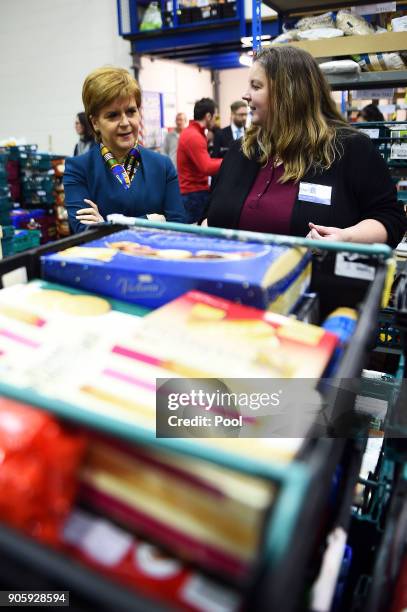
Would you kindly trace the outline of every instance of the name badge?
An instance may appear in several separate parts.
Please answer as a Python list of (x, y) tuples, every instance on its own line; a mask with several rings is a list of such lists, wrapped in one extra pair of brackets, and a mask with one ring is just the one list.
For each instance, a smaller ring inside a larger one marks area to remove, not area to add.
[(316, 204), (329, 205), (331, 204), (331, 197), (332, 187), (328, 186), (304, 182), (300, 182), (298, 198), (303, 201), (311, 202)]

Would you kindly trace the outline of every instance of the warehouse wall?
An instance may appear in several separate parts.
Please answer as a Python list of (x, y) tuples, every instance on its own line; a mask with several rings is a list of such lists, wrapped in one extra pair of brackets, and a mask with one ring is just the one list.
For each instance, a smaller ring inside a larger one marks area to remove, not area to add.
[[(241, 68), (220, 71), (220, 106), (221, 124), (223, 128), (230, 123), (230, 105), (233, 101), (238, 100), (247, 92), (249, 68)], [(341, 92), (333, 92), (333, 97), (337, 105), (339, 112), (341, 109)]]
[(116, 3), (112, 0), (40, 0), (36, 2), (29, 0), (17, 0), (13, 2), (1, 0), (0, 5), (0, 78), (2, 92), (0, 104), (0, 139), (10, 137), (25, 138), (30, 142), (38, 143), (41, 149), (70, 154), (77, 139), (73, 126), (75, 114), (82, 108), (81, 88), (84, 77), (93, 68), (109, 63), (130, 67), (129, 43), (121, 39), (116, 33)]
[[(42, 150), (50, 150), (63, 154), (71, 154), (77, 138), (74, 128), (75, 114), (82, 108), (81, 89), (84, 77), (93, 69), (104, 64), (113, 64), (127, 68), (131, 67), (130, 44), (117, 35), (116, 0), (16, 0), (12, 2), (0, 0), (0, 127), (0, 141), (12, 136), (38, 144)], [(188, 111), (195, 98), (212, 94), (209, 72), (177, 64), (169, 70), (170, 62), (143, 60), (140, 82), (143, 88), (152, 91), (171, 91), (175, 97), (177, 109)]]
[(173, 127), (176, 112), (185, 112), (189, 119), (193, 119), (193, 108), (196, 101), (203, 97), (213, 97), (213, 91), (210, 71), (177, 62), (153, 59), (143, 56), (141, 65), (140, 82), (143, 89), (147, 91), (158, 91), (164, 94), (164, 105), (167, 101), (168, 111), (165, 115), (165, 127)]
[(221, 124), (223, 128), (228, 125), (230, 121), (230, 104), (235, 101), (241, 99), (244, 94), (247, 90), (249, 68), (239, 68), (220, 71), (220, 106)]

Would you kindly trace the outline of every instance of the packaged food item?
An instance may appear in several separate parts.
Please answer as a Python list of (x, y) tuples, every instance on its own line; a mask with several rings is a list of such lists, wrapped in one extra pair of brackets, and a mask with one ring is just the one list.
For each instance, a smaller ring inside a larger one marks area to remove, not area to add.
[(335, 28), (313, 28), (313, 29), (298, 31), (297, 35), (299, 40), (315, 40), (327, 38), (331, 38), (340, 37), (344, 35), (343, 31), (339, 29)]
[(404, 70), (407, 65), (407, 53), (370, 53), (368, 54), (363, 54), (352, 56), (352, 59), (358, 62), (363, 72), (364, 71), (371, 71), (371, 72), (387, 70)]
[(137, 533), (160, 543), (180, 556), (216, 573), (238, 577), (246, 576), (259, 551), (262, 533), (267, 514), (277, 494), (277, 484), (265, 479), (237, 472), (202, 460), (184, 456), (157, 449), (125, 445), (106, 440), (92, 440), (81, 475), (81, 487), (80, 498), (86, 505), (133, 530)]
[[(265, 312), (200, 292), (192, 291), (147, 315), (138, 329), (138, 340), (144, 346), (153, 346), (153, 352), (164, 359), (193, 367), (212, 376), (233, 376), (233, 372), (246, 373), (246, 377), (309, 378), (317, 379), (321, 376), (335, 349), (337, 341), (334, 335), (320, 327), (269, 312)], [(158, 338), (163, 339), (159, 347)], [(193, 350), (194, 343), (197, 349)]]
[(375, 31), (373, 27), (361, 16), (351, 12), (348, 10), (340, 9), (336, 16), (336, 27), (342, 30), (345, 36), (374, 34)]
[[(140, 321), (138, 316), (146, 312), (138, 307), (72, 289), (50, 284), (43, 281), (33, 281), (27, 284), (15, 285), (0, 291), (0, 347), (1, 357), (0, 380), (14, 387), (16, 393), (25, 401), (31, 397), (33, 392), (55, 403), (64, 402), (80, 408), (88, 414), (112, 415), (117, 419), (140, 424), (146, 421), (152, 426), (154, 422), (155, 377), (147, 383), (139, 379), (133, 360), (119, 357), (120, 349), (135, 333)], [(148, 399), (148, 407), (144, 407), (145, 395)]]
[(132, 229), (123, 231), (89, 243), (41, 257), (43, 276), (47, 279), (109, 296), (151, 308), (159, 307), (191, 289), (196, 289), (261, 308), (284, 314), (290, 313), (309, 286), (311, 266), (311, 253), (307, 249), (227, 240), (165, 230)]
[(148, 6), (143, 16), (140, 26), (140, 31), (146, 31), (160, 29), (162, 26), (162, 21), (161, 12), (156, 1), (152, 1)]
[(317, 16), (305, 17), (296, 22), (295, 28), (298, 30), (308, 30), (312, 29), (329, 28), (335, 28), (334, 19), (334, 15), (332, 12), (328, 12)]
[(331, 312), (323, 323), (322, 328), (337, 336), (339, 341), (339, 345), (336, 349), (327, 374), (330, 375), (334, 372), (338, 365), (345, 349), (345, 347), (352, 337), (356, 328), (358, 318), (358, 314), (356, 310), (348, 307), (340, 307)]
[(1, 396), (0, 404), (0, 520), (31, 535), (47, 543), (59, 544), (59, 531), (73, 504), (77, 489), (77, 474), (85, 449), (85, 439), (83, 435), (73, 433), (59, 424), (56, 419), (44, 412), (22, 403)]
[(354, 61), (349, 59), (339, 60), (324, 62), (319, 64), (319, 67), (324, 74), (335, 74), (352, 73), (356, 73), (362, 71), (358, 63)]
[(391, 24), (393, 32), (398, 32), (407, 31), (407, 15), (403, 15), (405, 16), (398, 17), (391, 20)]
[[(66, 521), (62, 535), (63, 545), (66, 552), (88, 566), (140, 593), (144, 594), (172, 609), (188, 612), (238, 612), (241, 607), (241, 594), (234, 589), (223, 585), (186, 564), (179, 559), (166, 553), (150, 543), (137, 538), (130, 532), (116, 525), (107, 519), (76, 508)], [(151, 601), (152, 610), (155, 607)]]

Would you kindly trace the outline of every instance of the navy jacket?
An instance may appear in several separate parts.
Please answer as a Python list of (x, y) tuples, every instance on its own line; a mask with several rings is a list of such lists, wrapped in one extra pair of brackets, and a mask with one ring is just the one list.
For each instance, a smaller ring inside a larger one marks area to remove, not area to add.
[(231, 126), (219, 130), (215, 133), (213, 146), (212, 157), (217, 158), (224, 158), (234, 141), (233, 133)]
[[(331, 204), (325, 205), (304, 201), (297, 197), (293, 210), (290, 226), (290, 235), (306, 236), (309, 231), (308, 222), (328, 226), (343, 228), (353, 225), (365, 219), (375, 219), (384, 225), (388, 234), (388, 244), (394, 249), (402, 238), (406, 227), (406, 217), (402, 207), (397, 202), (396, 190), (385, 162), (368, 136), (348, 132), (339, 136), (342, 155), (336, 159), (328, 170), (310, 171), (300, 181), (332, 187)], [(242, 208), (261, 167), (257, 161), (248, 159), (242, 154), (240, 141), (235, 141), (224, 160), (212, 190), (208, 218), (208, 225), (224, 228), (238, 228)]]
[(76, 211), (89, 206), (84, 202), (84, 198), (89, 199), (96, 203), (100, 213), (105, 219), (108, 214), (117, 213), (133, 217), (144, 217), (148, 214), (156, 213), (164, 215), (168, 221), (186, 223), (185, 211), (180, 196), (177, 174), (171, 160), (167, 157), (140, 147), (141, 161), (140, 165), (129, 189), (125, 190), (117, 179), (107, 167), (97, 145), (81, 156), (66, 158), (65, 169), (63, 181), (65, 193), (65, 203), (68, 213), (71, 230), (75, 233), (85, 230), (90, 226), (80, 223), (76, 218)]

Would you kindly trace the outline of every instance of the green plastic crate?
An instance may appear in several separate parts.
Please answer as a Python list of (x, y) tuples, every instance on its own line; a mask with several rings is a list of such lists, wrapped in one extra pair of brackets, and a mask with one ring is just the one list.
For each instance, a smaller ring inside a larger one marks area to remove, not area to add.
[(2, 232), (3, 236), (1, 239), (2, 252), (3, 258), (8, 256), (12, 254), (12, 245), (13, 239), (15, 232), (14, 226), (10, 225), (2, 225)]
[(39, 230), (16, 230), (14, 236), (12, 240), (12, 252), (17, 253), (33, 248), (38, 247), (40, 243), (41, 233)]
[(8, 196), (0, 195), (0, 211), (8, 211), (12, 209), (13, 207), (13, 203), (10, 197)]
[(25, 155), (29, 154), (34, 153), (37, 151), (37, 145), (16, 145), (18, 146), (13, 146), (9, 147), (9, 159), (15, 161), (19, 161), (21, 155)]
[(29, 169), (48, 170), (52, 168), (51, 154), (45, 153), (34, 153), (28, 154), (22, 153), (19, 158), (20, 166), (22, 170)]
[(402, 350), (403, 332), (395, 323), (395, 310), (392, 308), (381, 309), (379, 315), (378, 328), (376, 342), (376, 346), (381, 347)]
[(54, 188), (54, 177), (47, 175), (36, 175), (38, 176), (24, 177), (21, 178), (21, 186), (24, 191), (35, 191), (39, 189), (41, 190), (52, 191)]
[(407, 122), (370, 122), (368, 123), (355, 123), (354, 126), (362, 132), (370, 136), (370, 137), (389, 166), (390, 167), (407, 167), (407, 129), (403, 129)]

